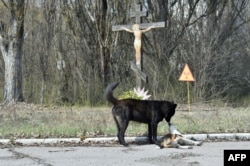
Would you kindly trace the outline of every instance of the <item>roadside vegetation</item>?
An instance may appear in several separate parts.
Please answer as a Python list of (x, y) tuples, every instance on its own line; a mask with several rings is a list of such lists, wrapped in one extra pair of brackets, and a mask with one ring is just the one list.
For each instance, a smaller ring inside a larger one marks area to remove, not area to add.
[[(21, 103), (19, 103), (11, 107), (2, 107), (0, 113), (0, 139), (4, 138), (8, 139), (15, 138), (32, 138), (75, 137), (82, 138), (100, 136), (116, 136), (116, 126), (112, 116), (110, 107), (71, 107), (45, 106)], [(236, 108), (228, 107), (216, 107), (208, 104), (206, 105), (198, 104), (191, 106), (191, 111), (188, 113), (186, 105), (178, 105), (176, 113), (172, 120), (172, 121), (182, 133), (221, 133), (250, 132), (250, 125), (249, 121), (250, 117), (250, 107), (245, 108), (241, 107)], [(147, 134), (147, 125), (131, 122), (127, 130), (126, 136), (141, 136)], [(164, 121), (159, 124), (158, 135), (162, 135), (168, 132), (167, 123)]]

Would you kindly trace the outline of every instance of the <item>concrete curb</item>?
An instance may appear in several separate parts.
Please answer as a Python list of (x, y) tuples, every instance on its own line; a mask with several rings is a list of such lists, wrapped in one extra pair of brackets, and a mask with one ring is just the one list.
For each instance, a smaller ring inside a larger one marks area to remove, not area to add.
[[(83, 140), (80, 140), (80, 138), (56, 138), (36, 139), (16, 139), (12, 140), (8, 139), (0, 139), (0, 145), (7, 145), (9, 144), (26, 146), (37, 145), (43, 145), (64, 144), (77, 144), (81, 145), (88, 144), (104, 144), (117, 143), (118, 141), (117, 137), (98, 137), (96, 138), (87, 138)], [(250, 133), (221, 133), (219, 134), (189, 134), (185, 135), (186, 137), (190, 139), (194, 139), (200, 141), (214, 141), (218, 140), (225, 141), (232, 141), (236, 140), (241, 141), (250, 141)], [(135, 142), (138, 143), (142, 143), (147, 141), (147, 137), (125, 137), (126, 142), (131, 143)], [(158, 139), (162, 137), (160, 136), (159, 135)]]

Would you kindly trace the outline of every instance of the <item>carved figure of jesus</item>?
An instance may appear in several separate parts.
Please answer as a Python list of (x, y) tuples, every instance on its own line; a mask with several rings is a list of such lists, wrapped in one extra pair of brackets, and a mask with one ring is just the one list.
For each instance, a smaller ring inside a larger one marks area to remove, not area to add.
[(139, 26), (139, 24), (134, 24), (132, 28), (132, 30), (125, 27), (122, 27), (122, 29), (128, 32), (133, 33), (135, 37), (134, 44), (135, 51), (136, 65), (140, 65), (141, 61), (141, 41), (142, 33), (146, 32), (152, 29), (153, 28), (155, 27), (153, 26), (151, 26), (145, 29), (141, 30)]

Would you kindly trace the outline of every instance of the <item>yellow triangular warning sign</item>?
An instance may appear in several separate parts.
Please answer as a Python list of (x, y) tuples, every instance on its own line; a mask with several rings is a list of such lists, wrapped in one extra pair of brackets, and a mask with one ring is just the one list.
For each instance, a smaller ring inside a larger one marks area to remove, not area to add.
[(183, 71), (179, 79), (179, 81), (195, 81), (195, 80), (187, 64), (186, 63)]

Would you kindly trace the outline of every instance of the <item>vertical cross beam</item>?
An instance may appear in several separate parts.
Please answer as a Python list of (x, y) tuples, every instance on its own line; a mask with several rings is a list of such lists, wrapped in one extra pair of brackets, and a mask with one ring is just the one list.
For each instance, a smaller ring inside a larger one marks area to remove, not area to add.
[[(142, 88), (143, 84), (142, 79), (146, 84), (147, 80), (147, 76), (144, 72), (143, 74), (142, 57), (142, 51), (141, 54), (141, 58), (139, 64), (137, 61), (135, 66), (132, 62), (131, 65), (131, 69), (135, 72), (136, 78), (136, 87), (138, 88)], [(140, 4), (135, 4), (135, 10), (134, 12), (130, 12), (130, 17), (135, 17), (135, 22), (136, 24), (140, 24), (142, 21), (141, 17), (147, 16), (147, 11), (142, 11), (142, 8)]]
[(142, 11), (141, 5), (139, 4), (137, 4), (135, 8), (135, 11), (134, 12), (130, 12), (130, 17), (135, 17), (135, 23), (140, 24), (141, 22), (141, 17), (146, 16), (147, 16), (147, 11)]

